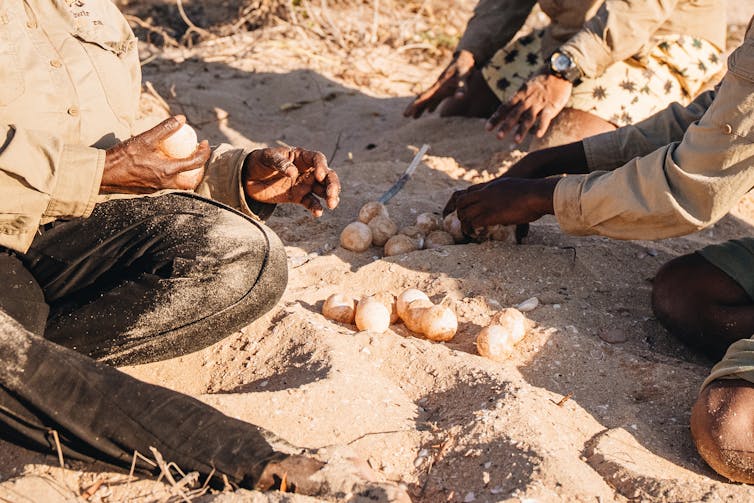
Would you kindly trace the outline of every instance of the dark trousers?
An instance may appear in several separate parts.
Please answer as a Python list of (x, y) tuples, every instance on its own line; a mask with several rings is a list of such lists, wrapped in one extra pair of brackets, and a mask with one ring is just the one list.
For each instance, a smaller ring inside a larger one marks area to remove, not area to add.
[(51, 430), (57, 431), (65, 456), (81, 459), (97, 459), (122, 467), (129, 467), (135, 450), (148, 455), (152, 446), (185, 470), (224, 475), (241, 486), (252, 486), (270, 459), (279, 459), (258, 427), (228, 417), (190, 397), (134, 379), (107, 365), (144, 363), (185, 354), (213, 344), (271, 309), (283, 293), (287, 280), (285, 251), (277, 237), (262, 224), (216, 203), (188, 194), (177, 193), (156, 197), (116, 200), (98, 205), (89, 218), (56, 223), (36, 238), (27, 254), (0, 252), (0, 437), (32, 449), (55, 453)]

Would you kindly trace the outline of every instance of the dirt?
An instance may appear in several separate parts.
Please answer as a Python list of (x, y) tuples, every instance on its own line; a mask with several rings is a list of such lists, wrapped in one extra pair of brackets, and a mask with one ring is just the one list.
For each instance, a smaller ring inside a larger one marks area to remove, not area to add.
[[(429, 61), (411, 65), (409, 51), (397, 53), (384, 46), (354, 51), (348, 61), (331, 59), (312, 48), (245, 33), (187, 49), (145, 49), (144, 81), (150, 81), (174, 113), (184, 113), (202, 138), (244, 146), (291, 144), (324, 151), (345, 187), (340, 207), (316, 220), (297, 207), (279, 207), (268, 223), (285, 242), (290, 268), (289, 285), (281, 302), (262, 318), (207, 349), (172, 360), (122, 369), (132, 376), (194, 396), (232, 416), (257, 424), (304, 448), (347, 445), (387, 479), (405, 485), (415, 502), (572, 501), (746, 501), (754, 498), (753, 489), (721, 479), (698, 457), (689, 434), (690, 407), (713, 363), (699, 358), (668, 336), (653, 316), (649, 302), (653, 275), (669, 259), (726, 239), (752, 235), (754, 198), (747, 196), (721, 222), (697, 234), (670, 240), (621, 242), (599, 237), (577, 238), (563, 234), (552, 217), (534, 223), (524, 245), (504, 242), (458, 245), (383, 258), (378, 247), (357, 254), (338, 247), (339, 230), (355, 219), (360, 205), (381, 195), (397, 180), (422, 143), (432, 147), (414, 176), (387, 207), (401, 227), (411, 225), (421, 212), (439, 212), (452, 191), (496, 176), (526, 151), (483, 132), (482, 119), (403, 118), (401, 112), (416, 90), (432, 82), (439, 68)], [(325, 298), (336, 291), (358, 296), (384, 291), (398, 293), (409, 287), (420, 288), (458, 313), (459, 333), (448, 343), (432, 343), (395, 324), (384, 334), (357, 332), (355, 327), (331, 322), (319, 314)], [(105, 481), (89, 501), (161, 501), (176, 496), (167, 485), (144, 479), (127, 484), (127, 476), (98, 465), (69, 464), (69, 469), (54, 468), (58, 460), (1, 443), (0, 481), (26, 473), (27, 477), (0, 487), (37, 477), (51, 502), (60, 487), (78, 494), (99, 480)], [(533, 327), (508, 362), (496, 363), (476, 355), (474, 337), (500, 308), (512, 306), (536, 296), (540, 305), (526, 314)], [(216, 495), (216, 501), (314, 501), (307, 498), (247, 493)], [(145, 128), (167, 113), (149, 92), (142, 101)], [(737, 2), (732, 21), (735, 33), (746, 20)]]

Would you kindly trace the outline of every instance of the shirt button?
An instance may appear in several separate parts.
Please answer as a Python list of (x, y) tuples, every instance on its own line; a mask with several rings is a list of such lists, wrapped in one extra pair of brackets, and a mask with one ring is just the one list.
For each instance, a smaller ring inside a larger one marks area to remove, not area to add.
[(731, 125), (729, 124), (724, 124), (722, 128), (724, 134), (728, 135), (732, 134), (733, 130)]
[(76, 106), (70, 106), (72, 107), (68, 108), (67, 113), (72, 116), (78, 116), (79, 114), (79, 108)]
[(60, 68), (62, 65), (61, 61), (56, 59), (50, 61), (50, 65), (55, 68)]
[(37, 23), (33, 21), (27, 21), (26, 26), (30, 29), (36, 29), (37, 27)]

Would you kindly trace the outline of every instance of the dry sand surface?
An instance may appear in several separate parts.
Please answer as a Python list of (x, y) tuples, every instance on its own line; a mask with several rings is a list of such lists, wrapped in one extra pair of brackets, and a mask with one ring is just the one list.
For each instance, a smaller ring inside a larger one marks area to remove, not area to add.
[[(177, 359), (122, 369), (135, 377), (190, 394), (232, 416), (255, 423), (302, 447), (347, 445), (389, 480), (403, 483), (416, 502), (569, 501), (751, 501), (754, 489), (720, 479), (698, 458), (689, 434), (689, 409), (712, 363), (695, 357), (667, 335), (654, 318), (649, 305), (652, 278), (660, 266), (673, 257), (725, 239), (752, 234), (754, 199), (747, 197), (717, 225), (691, 236), (655, 242), (618, 242), (598, 237), (576, 238), (562, 234), (552, 217), (535, 223), (523, 246), (507, 242), (459, 245), (383, 259), (377, 247), (359, 255), (338, 247), (338, 235), (364, 202), (375, 199), (398, 178), (423, 142), (432, 146), (413, 178), (387, 207), (400, 226), (412, 224), (419, 212), (439, 212), (453, 190), (494, 177), (523, 153), (483, 132), (481, 120), (428, 118), (406, 120), (400, 114), (414, 92), (434, 79), (438, 69), (431, 64), (408, 65), (409, 55), (379, 48), (346, 62), (329, 60), (304, 47), (256, 40), (247, 34), (188, 50), (161, 51), (144, 69), (144, 77), (168, 103), (172, 112), (185, 114), (203, 138), (240, 145), (275, 145), (278, 141), (324, 151), (340, 175), (344, 188), (341, 206), (316, 221), (297, 207), (280, 207), (268, 223), (283, 238), (289, 258), (290, 281), (283, 299), (268, 315), (211, 347)], [(386, 290), (396, 294), (408, 287), (420, 288), (458, 313), (460, 331), (450, 343), (432, 343), (395, 324), (384, 334), (356, 332), (355, 327), (330, 322), (319, 313), (323, 302), (334, 291), (360, 296)], [(126, 486), (126, 475), (75, 462), (66, 470), (56, 469), (57, 457), (36, 454), (2, 443), (1, 480), (25, 473), (43, 477), (34, 494), (25, 485), (37, 480), (30, 476), (1, 486), (33, 500), (62, 501), (65, 486), (80, 491), (99, 480), (106, 481), (89, 501), (161, 501), (176, 497), (167, 486), (143, 479)], [(541, 304), (527, 315), (534, 326), (508, 362), (496, 363), (476, 355), (474, 337), (496, 311), (536, 296)], [(216, 501), (305, 502), (305, 497), (241, 493), (218, 496)], [(155, 98), (144, 96), (145, 125), (166, 113)], [(738, 25), (754, 2), (736, 2)], [(345, 66), (363, 79), (343, 78)]]

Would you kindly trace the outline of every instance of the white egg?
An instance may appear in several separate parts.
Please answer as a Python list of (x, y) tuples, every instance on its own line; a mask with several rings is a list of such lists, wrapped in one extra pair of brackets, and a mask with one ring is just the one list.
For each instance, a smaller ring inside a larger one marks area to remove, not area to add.
[(166, 155), (173, 158), (180, 159), (189, 157), (193, 154), (197, 147), (198, 141), (197, 135), (194, 129), (189, 125), (184, 123), (176, 132), (161, 142), (161, 148)]

